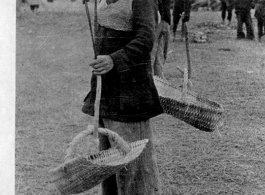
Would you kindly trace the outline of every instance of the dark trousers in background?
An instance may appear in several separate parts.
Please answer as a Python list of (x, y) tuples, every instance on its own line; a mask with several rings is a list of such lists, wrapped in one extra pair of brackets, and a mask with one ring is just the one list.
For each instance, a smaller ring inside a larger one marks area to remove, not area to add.
[(227, 20), (230, 22), (231, 22), (232, 16), (232, 11), (233, 9), (227, 7), (226, 3), (222, 1), (221, 2), (221, 7), (222, 13), (221, 11), (222, 20), (225, 21), (226, 16), (226, 12), (228, 12)]
[(258, 31), (258, 38), (260, 39), (265, 33), (265, 20), (261, 19), (257, 19)]
[(245, 37), (245, 33), (243, 31), (243, 25), (245, 22), (247, 35), (246, 38), (252, 40), (255, 38), (254, 33), (252, 22), (251, 15), (250, 11), (245, 13), (244, 12), (240, 12), (236, 13), (237, 15), (237, 38), (240, 39), (244, 39)]
[(174, 38), (177, 30), (178, 24), (181, 18), (181, 16), (184, 11), (183, 9), (180, 9), (176, 6), (174, 6), (173, 13), (173, 32)]

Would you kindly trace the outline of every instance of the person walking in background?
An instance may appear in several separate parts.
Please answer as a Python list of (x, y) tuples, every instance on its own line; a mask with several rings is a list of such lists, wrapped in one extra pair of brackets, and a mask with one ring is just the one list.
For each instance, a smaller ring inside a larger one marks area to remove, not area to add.
[[(251, 14), (251, 9), (254, 8), (254, 1), (252, 0), (235, 0), (235, 11), (237, 18), (237, 39), (242, 39), (246, 38), (250, 40), (254, 40), (255, 36), (254, 37), (254, 32), (252, 23)], [(247, 35), (246, 37), (245, 34), (243, 31), (243, 25), (245, 22)]]
[(255, 3), (256, 3), (255, 8), (255, 17), (257, 18), (258, 34), (258, 40), (261, 41), (261, 38), (264, 34), (265, 36), (265, 0), (256, 0)]
[(195, 1), (193, 0), (175, 0), (174, 4), (173, 13), (173, 36), (175, 40), (177, 28), (181, 17), (182, 17), (182, 13), (185, 12), (185, 14), (183, 18), (183, 22), (188, 22), (190, 18), (190, 14), (191, 4)]
[(170, 8), (171, 0), (156, 0), (154, 11), (155, 17), (155, 24), (156, 22), (155, 29), (155, 43), (152, 51), (151, 60), (153, 72), (153, 74), (158, 76), (162, 78), (164, 78), (163, 68), (162, 67), (165, 63), (167, 56), (168, 45), (170, 37), (170, 33), (171, 15)]
[(226, 13), (227, 11), (228, 16), (227, 14), (228, 26), (232, 25), (231, 24), (232, 16), (232, 12), (234, 8), (234, 1), (236, 0), (221, 0), (221, 12), (222, 22), (225, 26)]
[[(97, 26), (95, 29), (95, 51), (97, 55), (97, 59), (91, 61), (89, 64), (92, 68), (91, 89), (84, 101), (82, 111), (90, 116), (94, 116), (94, 107), (96, 92), (97, 76), (102, 76), (102, 90), (100, 102), (99, 121), (101, 127), (109, 129), (119, 134), (125, 141), (130, 142), (145, 139), (150, 139), (142, 154), (134, 161), (130, 163), (121, 171), (105, 180), (102, 184), (102, 195), (161, 195), (160, 183), (154, 146), (153, 134), (150, 122), (151, 118), (163, 113), (156, 88), (153, 80), (151, 62), (151, 52), (154, 42), (155, 15), (154, 14), (154, 1), (146, 0), (101, 0), (98, 6), (98, 15)], [(110, 148), (111, 141), (105, 136), (99, 134), (100, 146), (101, 151)]]

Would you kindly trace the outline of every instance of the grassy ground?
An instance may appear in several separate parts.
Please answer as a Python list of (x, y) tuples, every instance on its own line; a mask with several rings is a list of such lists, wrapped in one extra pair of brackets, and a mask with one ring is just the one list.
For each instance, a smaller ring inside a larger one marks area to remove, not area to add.
[[(193, 83), (195, 91), (221, 103), (225, 109), (225, 124), (220, 130), (222, 138), (215, 133), (204, 133), (173, 117), (166, 115), (161, 115), (152, 119), (160, 174), (164, 195), (212, 195), (216, 194), (221, 195), (228, 194), (261, 195), (265, 194), (265, 115), (265, 72), (264, 68), (265, 59), (264, 55), (265, 51), (264, 43), (235, 40), (235, 29), (218, 28), (199, 25), (206, 21), (220, 22), (220, 12), (193, 12), (191, 21), (189, 25), (190, 32), (210, 30), (210, 42), (203, 44), (190, 43), (193, 71)], [(75, 135), (86, 128), (89, 118), (81, 113), (82, 101), (88, 91), (91, 72), (87, 65), (89, 61), (93, 56), (87, 22), (84, 10), (74, 11), (57, 12), (51, 11), (47, 12), (41, 11), (38, 17), (34, 17), (27, 13), (19, 16), (17, 23), (16, 110), (16, 195), (46, 195), (57, 194), (49, 179), (48, 171), (57, 166), (62, 162), (67, 144), (72, 140)], [(170, 53), (164, 69), (167, 79), (173, 83), (179, 82), (176, 65), (182, 67), (186, 65), (185, 45), (182, 41), (170, 42)], [(86, 193), (99, 195), (99, 186)]]

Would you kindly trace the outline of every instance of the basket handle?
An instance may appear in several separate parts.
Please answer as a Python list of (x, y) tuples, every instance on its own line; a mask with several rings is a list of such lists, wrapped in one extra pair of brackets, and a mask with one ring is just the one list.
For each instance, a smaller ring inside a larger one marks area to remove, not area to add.
[[(94, 130), (94, 126), (90, 125), (88, 125), (87, 129), (79, 133), (68, 145), (68, 147), (66, 151), (66, 155), (64, 159), (64, 162), (67, 162), (73, 158), (74, 156), (77, 144), (83, 139), (92, 134)], [(127, 153), (131, 150), (129, 146), (123, 138), (121, 137), (116, 133), (108, 129), (104, 128), (98, 128), (99, 133), (100, 133), (108, 137), (112, 142), (112, 143), (125, 153)]]

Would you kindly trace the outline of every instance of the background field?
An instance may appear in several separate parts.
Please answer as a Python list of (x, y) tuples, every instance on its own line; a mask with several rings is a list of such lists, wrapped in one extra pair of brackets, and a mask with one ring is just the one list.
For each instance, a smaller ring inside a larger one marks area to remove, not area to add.
[[(220, 12), (202, 12), (193, 12), (189, 26), (190, 34), (197, 31), (203, 31), (208, 33), (210, 42), (203, 44), (190, 43), (193, 72), (193, 83), (195, 91), (221, 103), (225, 109), (225, 124), (220, 130), (222, 138), (215, 132), (211, 133), (202, 132), (177, 119), (167, 115), (161, 115), (152, 119), (154, 130), (159, 169), (164, 195), (261, 195), (265, 195), (265, 69), (265, 48), (263, 43), (236, 40), (235, 19), (231, 28), (212, 25), (220, 23)], [(16, 195), (47, 195), (58, 194), (49, 180), (48, 170), (57, 166), (62, 162), (67, 144), (71, 141), (76, 134), (85, 129), (90, 119), (81, 112), (82, 102), (89, 89), (91, 71), (87, 65), (93, 55), (85, 11), (83, 5), (77, 2), (72, 4), (54, 4), (47, 9), (41, 9), (38, 16), (34, 16), (26, 10), (18, 14), (17, 24), (16, 111)], [(173, 83), (179, 83), (179, 73), (175, 66), (186, 67), (185, 43), (178, 40), (170, 43), (169, 55), (164, 70), (167, 79)], [(92, 194), (99, 195), (99, 186), (84, 194)]]

